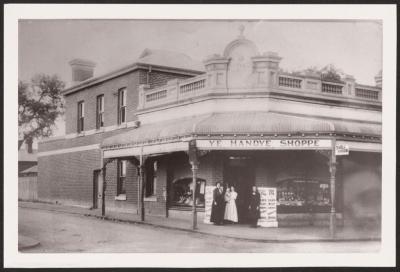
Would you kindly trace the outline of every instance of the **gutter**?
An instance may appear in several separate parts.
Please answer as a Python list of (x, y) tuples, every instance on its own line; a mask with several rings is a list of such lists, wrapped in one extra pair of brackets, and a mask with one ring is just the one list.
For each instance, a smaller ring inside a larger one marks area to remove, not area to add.
[(84, 89), (111, 79), (133, 71), (140, 69), (144, 69), (148, 70), (150, 65), (152, 68), (152, 70), (162, 71), (179, 74), (195, 76), (204, 73), (204, 71), (200, 71), (187, 69), (178, 68), (163, 66), (144, 63), (136, 62), (132, 64), (119, 69), (105, 74), (101, 76), (88, 79), (78, 84), (65, 89), (61, 92), (64, 96), (80, 91)]

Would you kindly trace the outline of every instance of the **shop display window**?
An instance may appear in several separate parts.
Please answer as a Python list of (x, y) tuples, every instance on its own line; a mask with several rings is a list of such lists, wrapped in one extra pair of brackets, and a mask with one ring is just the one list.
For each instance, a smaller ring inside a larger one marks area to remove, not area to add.
[[(192, 178), (184, 178), (175, 181), (172, 183), (171, 198), (171, 205), (179, 207), (188, 207), (193, 205), (193, 185)], [(204, 207), (205, 201), (205, 185), (206, 181), (202, 179), (197, 179), (196, 190), (196, 206), (200, 207)]]
[(329, 212), (331, 203), (330, 200), (330, 192), (329, 183), (324, 181), (305, 179), (288, 179), (277, 183), (277, 198), (278, 212)]

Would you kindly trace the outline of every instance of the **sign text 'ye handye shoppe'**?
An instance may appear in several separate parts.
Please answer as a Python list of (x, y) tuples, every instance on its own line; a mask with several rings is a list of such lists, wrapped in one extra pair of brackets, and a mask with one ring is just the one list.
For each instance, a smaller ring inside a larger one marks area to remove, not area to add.
[(215, 140), (209, 139), (211, 140), (197, 140), (196, 142), (199, 149), (253, 149), (331, 149), (331, 140), (327, 139), (231, 139)]

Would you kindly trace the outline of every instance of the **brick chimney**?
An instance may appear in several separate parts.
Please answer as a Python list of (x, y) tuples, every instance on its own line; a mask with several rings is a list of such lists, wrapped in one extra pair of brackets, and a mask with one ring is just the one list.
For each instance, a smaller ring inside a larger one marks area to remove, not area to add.
[(80, 82), (90, 78), (93, 77), (94, 73), (94, 69), (96, 65), (97, 64), (89, 60), (81, 59), (74, 59), (69, 62), (72, 72), (72, 85), (76, 84)]
[(375, 77), (376, 86), (382, 88), (382, 70), (379, 71), (379, 72)]

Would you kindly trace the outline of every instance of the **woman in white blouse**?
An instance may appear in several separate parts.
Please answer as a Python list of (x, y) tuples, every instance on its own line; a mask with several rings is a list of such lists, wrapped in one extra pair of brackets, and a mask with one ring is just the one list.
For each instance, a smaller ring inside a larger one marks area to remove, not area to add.
[(230, 188), (229, 198), (226, 199), (227, 203), (226, 202), (225, 210), (224, 219), (231, 222), (236, 223), (238, 222), (237, 208), (236, 205), (237, 192), (236, 192), (234, 187), (232, 185)]

